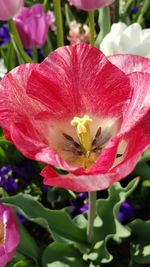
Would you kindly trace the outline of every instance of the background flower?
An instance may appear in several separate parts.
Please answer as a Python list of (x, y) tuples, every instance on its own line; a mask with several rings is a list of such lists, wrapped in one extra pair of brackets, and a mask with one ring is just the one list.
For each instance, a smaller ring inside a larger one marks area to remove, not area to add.
[(81, 193), (77, 195), (77, 197), (71, 200), (70, 203), (72, 207), (71, 209), (71, 213), (74, 217), (75, 216), (79, 214), (81, 214), (88, 210), (89, 206), (88, 208), (88, 193)]
[(24, 4), (24, 0), (1, 0), (0, 3), (0, 20), (4, 21), (14, 17), (16, 15), (20, 12)]
[(5, 266), (7, 262), (11, 260), (15, 252), (16, 248), (19, 243), (20, 240), (19, 231), (14, 213), (13, 212), (12, 208), (2, 204), (0, 204), (0, 266), (3, 267)]
[(9, 31), (9, 27), (8, 24), (4, 24), (1, 28), (0, 26), (0, 47), (3, 46), (11, 40), (10, 37)]
[(42, 4), (35, 4), (30, 8), (24, 7), (20, 15), (14, 18), (15, 23), (17, 27), (19, 34), (23, 44), (24, 48), (29, 49), (35, 48), (39, 48), (43, 46), (45, 44), (49, 27), (51, 24), (53, 29), (54, 25), (54, 16), (50, 11), (46, 13), (44, 13), (43, 9)]
[(150, 29), (144, 29), (143, 31), (139, 23), (134, 23), (129, 26), (128, 26), (124, 23), (120, 22), (112, 25), (110, 33), (107, 34), (102, 41), (101, 45), (100, 43), (100, 48), (102, 52), (106, 55), (121, 54), (132, 54), (142, 56), (149, 58), (150, 58)]
[(130, 222), (135, 219), (135, 213), (134, 209), (130, 203), (126, 200), (125, 202), (121, 204), (120, 209), (118, 215), (118, 219), (122, 224), (126, 224)]
[(87, 10), (92, 10), (96, 9), (101, 8), (110, 4), (115, 1), (113, 0), (91, 0), (93, 1), (89, 0), (69, 0), (69, 3), (80, 9)]
[(3, 78), (4, 76), (7, 72), (7, 70), (4, 63), (4, 60), (0, 58), (0, 78)]
[(69, 25), (69, 34), (67, 38), (70, 42), (71, 46), (72, 44), (85, 43), (90, 43), (90, 30), (88, 26), (89, 25), (84, 24), (82, 27), (82, 24), (77, 22), (77, 21), (73, 20), (75, 21), (71, 21)]

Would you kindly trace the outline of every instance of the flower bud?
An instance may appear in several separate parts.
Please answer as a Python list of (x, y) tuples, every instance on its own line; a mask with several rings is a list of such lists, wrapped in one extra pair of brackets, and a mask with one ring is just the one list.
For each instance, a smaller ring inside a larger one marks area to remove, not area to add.
[(80, 9), (87, 10), (93, 10), (101, 8), (110, 4), (115, 1), (113, 0), (91, 0), (93, 1), (89, 0), (69, 0), (69, 3)]
[(0, 20), (4, 21), (7, 20), (11, 19), (12, 18), (16, 15), (20, 13), (21, 9), (22, 9), (24, 4), (24, 0), (1, 0), (0, 3)]

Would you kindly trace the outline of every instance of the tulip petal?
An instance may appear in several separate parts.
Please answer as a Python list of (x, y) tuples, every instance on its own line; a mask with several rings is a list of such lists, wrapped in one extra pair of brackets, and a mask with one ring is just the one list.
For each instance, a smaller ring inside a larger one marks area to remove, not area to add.
[(132, 72), (145, 72), (150, 74), (150, 60), (146, 58), (134, 55), (125, 55), (121, 54), (123, 55), (116, 55), (110, 56), (108, 57), (109, 61), (115, 65), (120, 69), (127, 74), (131, 73)]
[[(150, 75), (146, 73), (132, 73), (128, 75), (128, 76), (130, 80), (130, 84), (133, 90), (133, 92), (131, 100), (128, 106), (128, 109), (124, 116), (124, 117), (120, 130), (117, 135), (108, 142), (108, 144), (104, 149), (96, 162), (89, 171), (90, 174), (95, 173), (103, 173), (104, 171), (108, 171), (116, 157), (117, 149), (120, 141), (124, 139), (124, 134), (130, 132), (132, 128), (139, 124), (142, 119), (143, 121), (146, 115), (147, 117), (147, 113), (150, 112)], [(148, 128), (149, 123), (147, 122), (146, 124)]]
[[(149, 146), (150, 140), (150, 136), (144, 137), (142, 130), (139, 136), (137, 129), (133, 129), (126, 137), (128, 140), (128, 145), (126, 149), (126, 154), (122, 162), (116, 166), (106, 173), (96, 174), (98, 175), (91, 174), (78, 176), (68, 175), (61, 175), (57, 173), (49, 166), (45, 167), (41, 173), (44, 178), (44, 184), (51, 186), (55, 186), (60, 187), (71, 190), (77, 192), (86, 192), (103, 190), (130, 174), (130, 173), (134, 168), (141, 155)], [(143, 140), (141, 144), (141, 139)], [(150, 120), (150, 115), (149, 118)]]
[(42, 63), (39, 66), (35, 71), (33, 71), (28, 83), (27, 91), (29, 95), (36, 99), (48, 107), (51, 119), (73, 118), (75, 116), (89, 114), (105, 117), (106, 116), (111, 118), (116, 117), (123, 112), (126, 106), (126, 103), (130, 97), (131, 90), (128, 79), (119, 69), (115, 68), (99, 50), (89, 45), (83, 44), (73, 46), (68, 46), (58, 49), (51, 53), (47, 59)]
[(89, 0), (69, 0), (70, 4), (71, 4), (80, 9), (87, 10), (92, 10), (101, 8), (110, 4), (115, 1), (113, 0), (91, 0), (93, 1)]
[[(137, 162), (142, 154), (150, 145), (150, 123), (149, 125), (150, 117), (150, 75), (145, 73), (133, 73), (129, 75), (131, 85), (133, 88), (133, 93), (129, 107), (128, 111), (125, 116), (120, 131), (117, 136), (110, 141), (97, 161), (90, 170), (86, 174), (82, 175), (75, 176), (71, 175), (64, 176), (58, 174), (48, 166), (42, 171), (41, 175), (44, 176), (44, 183), (48, 185), (61, 187), (69, 189), (74, 191), (81, 192), (101, 190), (105, 189), (110, 186), (117, 181), (121, 180), (129, 174), (134, 168)], [(112, 167), (110, 166), (113, 162), (117, 153), (118, 144), (120, 140), (125, 140), (127, 144), (123, 155), (119, 163), (118, 162)]]

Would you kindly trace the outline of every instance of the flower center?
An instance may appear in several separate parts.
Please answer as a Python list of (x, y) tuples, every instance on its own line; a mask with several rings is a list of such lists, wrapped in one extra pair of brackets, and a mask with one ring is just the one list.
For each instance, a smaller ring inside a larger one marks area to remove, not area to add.
[(91, 117), (87, 115), (82, 116), (84, 117), (75, 117), (72, 119), (70, 124), (75, 127), (69, 127), (67, 121), (67, 128), (66, 125), (62, 128), (61, 133), (63, 137), (59, 143), (57, 143), (56, 150), (60, 153), (61, 157), (67, 161), (70, 164), (76, 167), (84, 167), (88, 171), (97, 160), (106, 144), (116, 131), (116, 125), (113, 120), (105, 119), (96, 119), (95, 117)]
[(90, 131), (89, 123), (93, 122), (92, 121), (92, 120), (88, 115), (84, 115), (84, 118), (74, 117), (70, 124), (76, 128), (77, 135), (79, 140), (81, 151), (83, 155), (82, 159), (83, 161), (83, 166), (87, 169), (94, 163), (95, 159), (94, 154), (92, 151), (92, 145)]
[(80, 144), (83, 154), (85, 154), (85, 155), (90, 152), (91, 148), (91, 139), (89, 123), (93, 121), (92, 120), (88, 115), (84, 115), (84, 117), (82, 118), (76, 117), (75, 116), (71, 122), (71, 125), (76, 127), (76, 130), (77, 134)]
[(4, 225), (1, 219), (0, 222), (0, 245), (2, 245), (4, 241)]

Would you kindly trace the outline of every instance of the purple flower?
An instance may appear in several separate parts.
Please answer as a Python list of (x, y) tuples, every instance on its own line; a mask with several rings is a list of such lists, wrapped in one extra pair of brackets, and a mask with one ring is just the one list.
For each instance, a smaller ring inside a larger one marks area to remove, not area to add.
[[(41, 48), (39, 48), (37, 49), (38, 63), (41, 63), (44, 59), (44, 57), (45, 59), (44, 54)], [(33, 51), (30, 49), (25, 49), (26, 53), (32, 58), (33, 58)]]
[(135, 213), (134, 209), (128, 201), (126, 201), (121, 205), (118, 215), (118, 219), (122, 224), (126, 224), (130, 222), (135, 219)]
[(25, 7), (24, 7), (19, 15), (14, 18), (15, 23), (24, 47), (25, 48), (27, 49), (38, 48), (42, 47), (45, 44), (49, 28), (49, 27), (53, 25), (53, 17), (50, 11), (46, 13), (43, 10), (42, 4), (36, 4), (29, 8)]
[(30, 49), (25, 49), (26, 52), (32, 59), (33, 55), (33, 51)]
[(70, 201), (72, 202), (70, 202), (72, 207), (71, 212), (72, 215), (75, 216), (79, 214), (81, 214), (86, 211), (88, 210), (88, 193), (81, 193), (74, 199)]
[(10, 41), (9, 27), (8, 24), (4, 24), (1, 28), (0, 26), (0, 47), (3, 46)]
[(18, 213), (16, 214), (20, 223), (23, 224), (26, 222), (26, 219), (22, 214)]
[(16, 190), (17, 190), (18, 185), (17, 184), (17, 180), (13, 178), (12, 169), (12, 167), (10, 166), (3, 166), (0, 170), (0, 185), (4, 190), (8, 192), (12, 192)]
[(132, 18), (137, 12), (138, 12), (139, 8), (140, 7), (136, 6), (132, 8), (131, 11), (129, 15), (132, 20)]
[(30, 162), (25, 160), (24, 162), (16, 166), (3, 166), (0, 170), (0, 187), (2, 187), (6, 192), (11, 193), (17, 190), (19, 190), (23, 188), (27, 185), (29, 181), (31, 176), (35, 173), (35, 171), (31, 163)]

